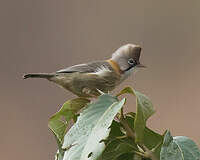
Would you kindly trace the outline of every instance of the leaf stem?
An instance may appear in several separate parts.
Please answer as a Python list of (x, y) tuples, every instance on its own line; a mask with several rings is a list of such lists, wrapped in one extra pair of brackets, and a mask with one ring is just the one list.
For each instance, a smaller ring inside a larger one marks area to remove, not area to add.
[[(123, 113), (123, 109), (122, 107), (120, 114), (121, 112), (120, 117), (121, 118), (117, 117), (120, 122), (126, 131), (126, 133), (127, 137), (131, 137), (131, 138), (135, 139), (135, 135), (134, 131), (130, 128), (124, 117)], [(150, 150), (143, 144), (139, 144), (139, 147), (144, 151), (143, 153), (141, 152), (134, 151), (135, 153), (141, 156), (146, 158), (150, 158), (152, 160), (157, 160), (157, 159), (154, 154), (152, 150)]]
[(120, 111), (120, 115), (121, 117), (119, 118), (124, 119), (124, 117), (123, 106)]
[(163, 142), (159, 142), (161, 143), (158, 143), (155, 147), (150, 150), (153, 152), (155, 152), (156, 149), (161, 146)]
[(129, 126), (124, 117), (123, 107), (122, 109), (121, 107), (120, 113), (120, 117), (117, 117), (120, 122), (126, 131), (126, 134), (127, 136), (132, 138), (135, 139), (135, 135), (131, 128)]
[(129, 126), (126, 122), (124, 118), (122, 118), (121, 117), (120, 122), (126, 131), (126, 134), (127, 136), (132, 138), (135, 139), (135, 135), (131, 128)]
[(144, 153), (146, 157), (151, 159), (152, 160), (157, 160), (157, 159), (154, 154), (153, 151), (150, 150), (143, 144), (141, 145), (145, 152)]

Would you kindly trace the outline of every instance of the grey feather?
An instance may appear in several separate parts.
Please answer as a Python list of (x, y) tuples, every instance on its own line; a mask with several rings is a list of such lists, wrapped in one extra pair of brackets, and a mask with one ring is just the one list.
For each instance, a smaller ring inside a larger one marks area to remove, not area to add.
[(93, 62), (85, 64), (81, 64), (68, 67), (69, 68), (62, 69), (56, 72), (57, 73), (72, 73), (76, 72), (83, 73), (91, 73), (96, 72), (103, 66), (107, 68), (112, 71), (113, 71), (113, 69), (108, 62), (104, 61), (96, 61), (94, 62)]

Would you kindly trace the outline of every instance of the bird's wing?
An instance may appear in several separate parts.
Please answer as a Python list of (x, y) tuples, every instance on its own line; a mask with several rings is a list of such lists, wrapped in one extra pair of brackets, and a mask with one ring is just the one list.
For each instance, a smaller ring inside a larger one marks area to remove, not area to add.
[(89, 64), (78, 64), (80, 65), (76, 65), (68, 67), (64, 69), (62, 69), (56, 72), (57, 73), (68, 73), (79, 72), (84, 73), (91, 72), (94, 70), (89, 66), (87, 65)]
[(75, 72), (86, 73), (94, 73), (99, 72), (103, 70), (108, 70), (112, 71), (113, 70), (111, 66), (107, 63), (109, 62), (103, 61), (95, 61), (97, 62), (93, 62), (85, 64), (81, 64), (68, 67), (69, 68), (62, 69), (56, 72), (57, 73), (71, 73)]

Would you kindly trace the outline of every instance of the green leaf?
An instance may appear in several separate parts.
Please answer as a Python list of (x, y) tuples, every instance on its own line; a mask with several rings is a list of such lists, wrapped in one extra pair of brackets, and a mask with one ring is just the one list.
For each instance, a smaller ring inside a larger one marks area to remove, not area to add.
[(200, 160), (200, 151), (196, 144), (190, 139), (187, 137), (182, 136), (172, 137), (169, 131), (167, 131), (165, 135), (163, 145), (161, 149), (161, 160)]
[[(97, 159), (101, 154), (103, 151), (105, 147), (105, 144), (102, 142), (101, 141), (109, 136), (110, 129), (109, 128), (114, 118), (118, 112), (124, 104), (125, 103), (125, 99), (123, 99), (123, 100), (117, 103), (115, 103), (109, 107), (98, 121), (94, 128), (93, 129), (88, 139), (81, 156), (81, 160), (87, 160), (85, 159), (92, 160)], [(91, 158), (90, 156), (88, 159), (88, 156), (91, 152), (92, 152)]]
[[(77, 98), (68, 101), (64, 103), (60, 110), (49, 119), (48, 125), (51, 130), (55, 135), (57, 139), (58, 139), (60, 143), (62, 143), (64, 136), (67, 125), (68, 122), (73, 118), (74, 118), (76, 112), (77, 112), (82, 108), (88, 103), (89, 103), (89, 100), (84, 98)], [(65, 123), (62, 119), (61, 121), (61, 119), (63, 116), (66, 121)]]
[(106, 139), (109, 134), (110, 130), (109, 126), (110, 126), (114, 118), (125, 102), (125, 98), (119, 102), (116, 97), (106, 94), (104, 94), (99, 97), (96, 101), (88, 105), (83, 111), (78, 118), (77, 121), (68, 132), (65, 136), (63, 145), (62, 149), (67, 148), (66, 152), (65, 150), (64, 160), (96, 160), (100, 156), (103, 151), (105, 147), (105, 143), (101, 140)]
[(142, 157), (136, 154), (135, 153), (133, 160), (143, 160)]
[(157, 158), (158, 159), (160, 159), (160, 153), (163, 140), (163, 136), (146, 127), (145, 126), (144, 135), (144, 144), (148, 149), (153, 150), (155, 151), (153, 152), (154, 154)]
[(139, 92), (135, 91), (130, 87), (127, 87), (123, 89), (117, 96), (119, 96), (126, 93), (131, 94), (136, 96), (136, 115), (134, 123), (134, 129), (136, 136), (135, 141), (137, 142), (135, 143), (142, 144), (144, 141), (144, 131), (146, 124), (147, 119), (152, 115), (156, 112), (155, 111), (153, 105), (149, 99), (148, 97), (147, 97), (143, 94)]
[[(133, 159), (133, 155), (134, 155), (133, 151), (134, 149), (131, 144), (127, 143), (127, 140), (123, 139), (114, 139), (116, 140), (112, 140), (106, 147), (106, 150), (104, 151), (102, 156), (103, 160), (115, 160), (119, 158), (123, 155), (126, 154), (130, 154), (132, 155), (132, 159)], [(128, 140), (129, 142), (131, 139)]]
[(125, 138), (115, 138), (114, 140), (114, 138), (110, 140), (109, 141), (106, 145), (106, 149), (104, 151), (102, 155), (103, 159), (104, 160), (114, 160), (121, 156), (121, 155), (126, 154), (131, 154), (133, 158), (134, 152), (134, 151), (138, 150), (136, 145), (132, 139), (128, 137)]
[(155, 111), (153, 107), (153, 105), (149, 99), (144, 95), (136, 91), (135, 90), (136, 100), (136, 115), (134, 123), (134, 130), (136, 135), (135, 142), (141, 144), (139, 143), (144, 143), (144, 131), (146, 124), (147, 119), (152, 115), (156, 112)]
[(135, 95), (134, 90), (130, 87), (125, 87), (124, 89), (120, 91), (121, 92), (117, 94), (117, 97), (122, 95), (125, 94), (131, 94)]
[[(77, 112), (88, 103), (89, 103), (89, 100), (84, 98), (78, 98), (70, 100), (63, 104), (63, 105), (60, 110), (49, 119), (48, 126), (53, 133), (56, 139), (58, 147), (58, 149), (57, 153), (55, 157), (55, 160), (62, 160), (64, 155), (64, 151), (62, 148), (62, 144), (65, 132), (66, 132), (67, 125), (69, 121), (73, 118), (75, 118), (75, 113)], [(61, 119), (63, 116), (66, 121), (65, 123), (62, 119)]]
[(120, 123), (114, 120), (113, 121), (110, 127), (111, 130), (108, 138), (106, 139), (111, 139), (119, 137), (124, 136), (124, 132), (123, 134), (120, 128), (122, 127)]
[(56, 138), (57, 138), (60, 143), (62, 143), (62, 140), (64, 136), (65, 131), (67, 126), (62, 120), (58, 119), (51, 119), (48, 124), (49, 127), (54, 134)]
[(132, 153), (126, 153), (121, 155), (115, 160), (133, 160), (134, 154)]
[(200, 151), (197, 145), (192, 140), (185, 136), (175, 136), (177, 137), (173, 137), (174, 141), (178, 144), (181, 149), (182, 149), (184, 157), (185, 160), (187, 159), (189, 160), (190, 157), (190, 160), (193, 156), (193, 160), (200, 160)]

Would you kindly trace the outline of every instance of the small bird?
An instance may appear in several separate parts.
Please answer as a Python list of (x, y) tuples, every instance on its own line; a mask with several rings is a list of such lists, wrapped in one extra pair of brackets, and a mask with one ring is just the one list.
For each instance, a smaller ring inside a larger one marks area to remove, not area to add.
[(127, 45), (122, 46), (113, 53), (111, 58), (107, 60), (97, 61), (71, 66), (67, 68), (51, 73), (36, 73), (26, 74), (22, 77), (25, 79), (30, 78), (43, 78), (55, 83), (60, 86), (70, 91), (76, 95), (80, 97), (95, 97), (99, 96), (101, 91), (105, 93), (111, 91), (123, 81), (129, 77), (131, 73), (135, 71), (138, 67), (146, 67), (140, 63), (139, 58), (140, 58), (141, 48), (139, 45), (129, 44), (125, 44)]

